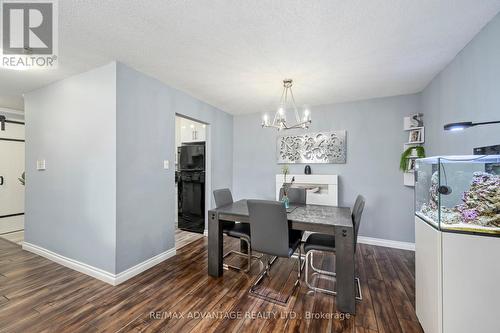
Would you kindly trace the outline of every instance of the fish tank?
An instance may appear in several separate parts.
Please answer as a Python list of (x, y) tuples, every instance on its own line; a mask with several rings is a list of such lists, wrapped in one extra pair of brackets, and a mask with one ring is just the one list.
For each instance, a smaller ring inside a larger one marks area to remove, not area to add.
[(415, 214), (423, 220), (437, 229), (444, 231), (500, 236), (500, 155), (475, 155), (471, 156), (442, 156), (417, 159), (415, 169)]

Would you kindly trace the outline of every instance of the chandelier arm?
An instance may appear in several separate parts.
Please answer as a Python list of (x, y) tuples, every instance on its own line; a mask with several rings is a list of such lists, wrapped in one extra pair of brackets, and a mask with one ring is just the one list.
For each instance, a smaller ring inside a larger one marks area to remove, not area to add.
[(301, 121), (296, 104), (294, 97), (293, 92), (290, 86), (290, 93), (293, 104), (296, 120), (297, 124), (298, 123)]
[[(273, 126), (276, 127), (280, 127), (277, 124), (278, 119), (277, 118), (279, 114), (279, 112), (275, 112), (275, 114), (273, 122)], [(283, 101), (284, 97), (286, 99), (285, 93), (286, 89), (286, 87), (284, 87), (282, 91), (282, 94), (280, 100), (280, 106), (283, 105)]]

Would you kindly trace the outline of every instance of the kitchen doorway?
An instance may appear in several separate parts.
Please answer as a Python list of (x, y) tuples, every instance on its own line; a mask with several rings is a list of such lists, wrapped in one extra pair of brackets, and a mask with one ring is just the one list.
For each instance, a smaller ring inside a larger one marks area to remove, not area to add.
[(176, 248), (178, 249), (203, 237), (205, 232), (206, 224), (207, 209), (209, 202), (210, 184), (208, 175), (209, 147), (207, 144), (208, 132), (208, 124), (186, 117), (176, 114), (175, 121), (175, 178), (176, 200), (176, 229), (175, 236)]

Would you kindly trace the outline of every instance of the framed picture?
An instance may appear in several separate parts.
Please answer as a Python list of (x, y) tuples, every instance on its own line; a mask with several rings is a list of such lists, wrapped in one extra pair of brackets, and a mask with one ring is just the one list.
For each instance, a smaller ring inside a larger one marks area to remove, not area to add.
[(414, 171), (415, 169), (416, 163), (416, 159), (413, 159), (413, 158), (409, 160), (408, 167), (407, 171), (410, 172)]
[(423, 128), (419, 128), (421, 129), (417, 129), (409, 131), (409, 137), (408, 142), (411, 143), (421, 143), (424, 141)]

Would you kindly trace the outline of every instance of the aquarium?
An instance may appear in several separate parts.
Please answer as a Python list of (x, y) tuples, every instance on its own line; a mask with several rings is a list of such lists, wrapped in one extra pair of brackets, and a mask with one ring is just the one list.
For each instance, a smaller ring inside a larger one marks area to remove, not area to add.
[(423, 220), (440, 230), (471, 233), (500, 235), (500, 155), (475, 156), (448, 156), (424, 158), (416, 160), (415, 175), (415, 214)]

